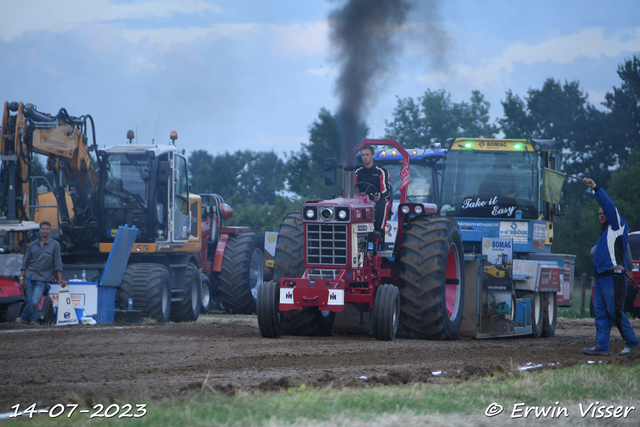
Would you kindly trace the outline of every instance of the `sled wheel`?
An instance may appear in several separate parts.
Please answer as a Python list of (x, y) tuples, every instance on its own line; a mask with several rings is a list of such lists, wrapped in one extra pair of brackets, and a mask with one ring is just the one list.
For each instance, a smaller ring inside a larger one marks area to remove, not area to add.
[(202, 295), (201, 297), (202, 288), (200, 280), (200, 274), (196, 265), (189, 263), (185, 272), (183, 297), (181, 301), (172, 302), (170, 319), (175, 322), (188, 322), (197, 320), (202, 307)]
[(398, 329), (400, 310), (400, 298), (398, 288), (389, 284), (383, 284), (376, 292), (373, 323), (373, 331), (374, 335), (377, 340), (388, 341), (395, 339)]
[(223, 258), (219, 289), (222, 302), (227, 312), (238, 314), (250, 314), (256, 312), (256, 304), (257, 294), (262, 282), (264, 267), (264, 235), (256, 231), (246, 231), (236, 235), (230, 235), (225, 248)]
[(133, 303), (133, 309), (142, 311), (143, 317), (147, 317), (160, 322), (166, 322), (170, 319), (171, 301), (171, 286), (169, 272), (163, 264), (142, 263), (127, 265), (120, 290), (120, 298), (119, 305), (122, 310), (128, 309), (128, 300), (131, 296)]
[(408, 223), (404, 233), (400, 259), (400, 320), (403, 326), (403, 333), (409, 337), (427, 339), (455, 339), (460, 329), (462, 320), (465, 288), (464, 277), (464, 255), (460, 231), (455, 219), (449, 217), (433, 216), (418, 216)]
[(557, 317), (557, 294), (554, 292), (545, 292), (542, 297), (544, 298), (543, 302), (544, 306), (543, 312), (544, 310), (542, 330), (541, 337), (551, 337), (555, 336), (556, 325)]
[(531, 299), (531, 316), (532, 334), (533, 338), (538, 338), (541, 336), (543, 327), (544, 309), (543, 305), (544, 297), (542, 293), (538, 292), (533, 292)]
[(258, 290), (257, 301), (257, 318), (260, 332), (263, 338), (278, 338), (282, 333), (282, 327), (281, 314), (279, 311), (279, 285), (274, 281), (264, 282)]

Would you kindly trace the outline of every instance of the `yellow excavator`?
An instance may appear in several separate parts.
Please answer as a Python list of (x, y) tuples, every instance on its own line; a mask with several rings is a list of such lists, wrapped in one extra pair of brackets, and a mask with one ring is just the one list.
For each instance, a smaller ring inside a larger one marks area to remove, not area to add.
[[(127, 308), (131, 299), (134, 309), (158, 321), (188, 321), (197, 319), (201, 304), (201, 279), (195, 254), (200, 251), (200, 196), (189, 192), (188, 162), (184, 152), (175, 146), (178, 133), (172, 132), (169, 144), (132, 145), (133, 131), (127, 134), (129, 143), (98, 151), (93, 118), (88, 115), (73, 118), (63, 107), (55, 116), (41, 112), (33, 105), (20, 102), (5, 102), (0, 133), (0, 151), (2, 162), (3, 203), (0, 221), (29, 221), (29, 177), (34, 155), (47, 155), (46, 167), (54, 176), (52, 184), (57, 220), (60, 236), (66, 275), (85, 270), (89, 278), (102, 273), (119, 225), (135, 226), (138, 232), (117, 298), (120, 308)], [(91, 142), (87, 131), (91, 125)]]

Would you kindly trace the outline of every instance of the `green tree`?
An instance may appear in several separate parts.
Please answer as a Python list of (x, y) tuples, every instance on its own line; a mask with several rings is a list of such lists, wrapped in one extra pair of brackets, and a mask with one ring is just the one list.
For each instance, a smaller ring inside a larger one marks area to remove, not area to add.
[(386, 137), (395, 139), (405, 147), (425, 147), (436, 141), (457, 137), (483, 137), (490, 138), (495, 137), (499, 130), (497, 126), (489, 123), (489, 112), (490, 104), (479, 91), (472, 91), (470, 102), (452, 103), (450, 95), (443, 89), (435, 91), (427, 90), (423, 96), (419, 97), (417, 104), (412, 98), (398, 99), (393, 120), (385, 122)]
[(612, 173), (611, 181), (606, 191), (615, 203), (622, 217), (626, 220), (630, 227), (630, 231), (635, 231), (640, 230), (640, 198), (637, 196), (640, 195), (640, 155), (640, 151), (634, 151), (620, 167)]
[(286, 165), (288, 190), (307, 200), (314, 199), (329, 199), (332, 194), (337, 195), (342, 192), (342, 179), (341, 172), (337, 174), (337, 181), (334, 186), (324, 186), (324, 159), (329, 158), (336, 158), (338, 166), (342, 164), (341, 153), (341, 146), (336, 117), (325, 108), (321, 108), (317, 119), (309, 127), (309, 143), (302, 143), (301, 151), (289, 153)]

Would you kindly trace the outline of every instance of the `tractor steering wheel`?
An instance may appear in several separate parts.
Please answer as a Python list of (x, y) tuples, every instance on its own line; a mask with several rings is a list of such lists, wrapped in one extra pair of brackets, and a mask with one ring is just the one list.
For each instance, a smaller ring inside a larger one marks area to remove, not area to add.
[[(377, 189), (373, 184), (366, 182), (359, 182), (355, 184), (355, 188), (356, 186), (360, 192), (367, 193), (367, 191), (371, 200), (374, 200)], [(363, 192), (360, 186), (363, 185), (367, 185), (366, 186)], [(372, 192), (368, 192), (370, 189), (374, 190)]]

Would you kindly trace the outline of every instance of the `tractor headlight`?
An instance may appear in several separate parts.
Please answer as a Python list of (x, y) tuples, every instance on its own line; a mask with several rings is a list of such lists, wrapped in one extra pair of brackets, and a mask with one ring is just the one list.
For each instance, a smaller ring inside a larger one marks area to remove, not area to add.
[(633, 262), (632, 271), (636, 272), (640, 271), (640, 264), (636, 262)]
[(416, 205), (414, 208), (414, 213), (418, 214), (422, 214), (423, 210), (423, 207), (420, 205)]
[(339, 207), (336, 209), (337, 215), (337, 219), (340, 221), (348, 221), (350, 218), (349, 212), (349, 208), (347, 207)]
[(410, 207), (406, 205), (403, 205), (401, 209), (402, 213), (406, 215), (407, 213), (408, 215), (410, 211)]
[(307, 220), (313, 220), (317, 219), (317, 211), (315, 207), (313, 206), (305, 206), (304, 209), (304, 219)]

